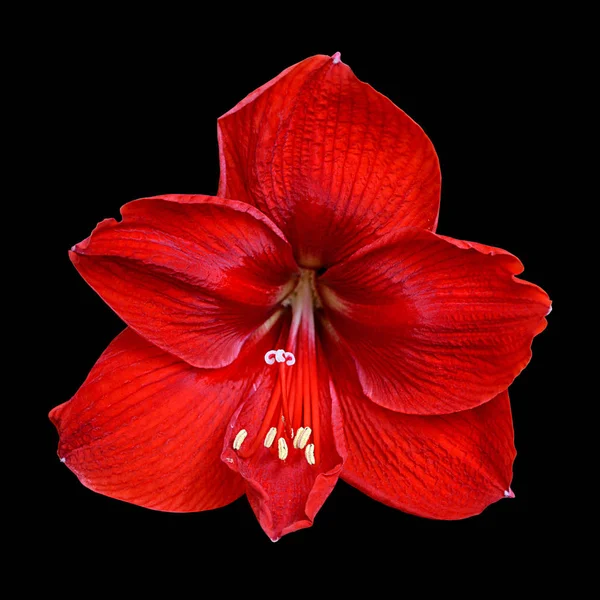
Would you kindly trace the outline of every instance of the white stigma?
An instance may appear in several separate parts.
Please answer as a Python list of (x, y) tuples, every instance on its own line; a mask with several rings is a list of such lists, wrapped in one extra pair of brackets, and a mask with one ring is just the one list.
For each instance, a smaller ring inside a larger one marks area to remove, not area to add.
[(288, 454), (288, 449), (287, 444), (284, 438), (279, 438), (278, 441), (278, 456), (280, 460), (284, 460), (287, 458)]
[(233, 442), (233, 448), (234, 450), (238, 450), (240, 449), (242, 444), (246, 438), (248, 434), (247, 430), (243, 429), (238, 432)]
[(300, 449), (304, 449), (307, 443), (312, 432), (311, 428), (309, 427), (305, 427), (307, 428), (303, 428), (303, 430), (297, 442), (296, 447)]
[(264, 446), (267, 448), (271, 447), (273, 443), (277, 433), (277, 429), (275, 427), (271, 427), (266, 435), (264, 442)]
[(294, 365), (296, 361), (295, 356), (292, 352), (287, 352), (282, 349), (276, 350), (271, 350), (266, 353), (264, 357), (265, 362), (270, 365), (274, 364), (276, 360), (279, 364), (284, 362), (289, 366)]
[(302, 428), (301, 426), (297, 431), (293, 441), (293, 446), (294, 448), (298, 448), (298, 442), (304, 430), (303, 426)]
[(314, 444), (308, 444), (306, 447), (305, 452), (305, 456), (307, 461), (309, 465), (314, 465), (316, 461), (315, 462), (314, 449)]

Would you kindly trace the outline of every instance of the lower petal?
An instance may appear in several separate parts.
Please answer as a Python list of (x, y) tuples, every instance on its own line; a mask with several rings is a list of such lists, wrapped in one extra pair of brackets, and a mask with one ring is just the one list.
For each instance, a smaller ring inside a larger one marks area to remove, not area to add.
[(341, 477), (347, 482), (378, 501), (411, 514), (434, 519), (460, 519), (479, 514), (490, 504), (506, 497), (514, 497), (510, 488), (515, 450), (510, 404), (507, 392), (502, 392), (492, 400), (476, 408), (448, 415), (434, 416), (405, 415), (382, 408), (361, 395), (346, 393), (340, 397), (340, 406), (343, 417), (345, 438), (348, 454)]
[[(222, 456), (223, 461), (246, 480), (246, 492), (250, 503), (262, 528), (272, 541), (276, 541), (286, 534), (311, 526), (317, 513), (333, 489), (339, 477), (345, 455), (342, 436), (339, 409), (330, 392), (328, 370), (323, 366), (319, 375), (320, 455), (316, 464), (309, 464), (305, 450), (286, 446), (285, 459), (280, 452), (277, 437), (270, 447), (265, 447), (264, 438), (259, 436), (276, 380), (275, 369), (258, 383), (254, 392), (238, 410), (232, 419), (228, 429)], [(241, 430), (246, 430), (247, 435), (239, 451), (233, 449), (234, 441)]]
[(52, 410), (50, 416), (60, 435), (58, 455), (86, 487), (107, 496), (157, 510), (183, 512), (208, 510), (229, 504), (244, 493), (243, 479), (220, 462), (220, 457), (226, 426), (252, 380), (238, 363), (222, 369), (208, 370), (198, 369), (152, 345), (128, 328), (114, 340), (96, 363), (87, 379), (72, 399)]

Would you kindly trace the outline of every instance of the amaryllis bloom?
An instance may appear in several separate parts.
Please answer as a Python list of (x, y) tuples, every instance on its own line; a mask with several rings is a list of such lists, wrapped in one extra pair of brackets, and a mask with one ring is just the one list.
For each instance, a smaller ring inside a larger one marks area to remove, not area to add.
[(480, 513), (487, 505), (509, 495), (515, 454), (508, 387), (530, 360), (532, 338), (544, 329), (551, 302), (541, 289), (516, 277), (523, 269), (519, 260), (504, 250), (436, 234), (440, 192), (440, 170), (434, 148), (422, 129), (388, 99), (359, 81), (337, 55), (312, 57), (288, 69), (244, 99), (218, 121), (221, 173), (218, 196), (168, 195), (136, 200), (122, 207), (122, 221), (105, 220), (69, 254), (81, 276), (129, 326), (108, 346), (75, 396), (49, 413), (60, 434), (59, 457), (92, 491), (161, 511), (188, 512), (218, 508), (245, 494), (264, 530), (272, 540), (311, 524), (339, 477), (381, 502), (413, 514), (436, 519), (459, 519)]

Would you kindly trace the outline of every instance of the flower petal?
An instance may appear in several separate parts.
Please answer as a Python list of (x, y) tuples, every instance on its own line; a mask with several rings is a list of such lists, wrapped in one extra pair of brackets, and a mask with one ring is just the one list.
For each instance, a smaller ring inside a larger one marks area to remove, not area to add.
[(130, 329), (126, 329), (109, 346), (100, 358), (79, 390), (71, 400), (53, 409), (49, 415), (60, 435), (58, 455), (86, 487), (108, 496), (150, 508), (174, 512), (186, 512), (206, 510), (226, 505), (243, 494), (243, 481), (224, 466), (220, 459), (227, 424), (255, 377), (265, 349), (274, 343), (271, 330), (257, 344), (249, 344), (235, 364), (222, 369), (200, 370), (150, 344)]
[(278, 439), (270, 449), (264, 446), (263, 439), (257, 440), (257, 449), (247, 458), (232, 448), (233, 441), (240, 430), (245, 429), (248, 433), (245, 444), (252, 445), (263, 422), (275, 383), (276, 367), (261, 381), (232, 418), (223, 450), (222, 458), (230, 468), (243, 476), (247, 484), (246, 492), (250, 503), (262, 528), (272, 541), (276, 541), (284, 535), (300, 529), (310, 527), (317, 513), (337, 482), (346, 452), (342, 446), (341, 422), (337, 405), (331, 398), (329, 391), (329, 376), (324, 366), (319, 375), (320, 389), (320, 461), (315, 465), (309, 465), (305, 456), (305, 451), (290, 447), (285, 461), (278, 458)]
[(336, 56), (313, 56), (288, 69), (247, 97), (218, 121), (221, 170), (219, 195), (246, 201), (256, 206), (280, 227), (294, 248), (296, 258), (301, 266), (316, 268), (331, 266), (356, 250), (397, 227), (412, 226), (435, 230), (439, 206), (440, 180), (439, 163), (432, 144), (420, 127), (388, 99), (357, 79), (349, 68)]
[(344, 423), (344, 431), (348, 453), (342, 476), (345, 481), (380, 502), (418, 516), (437, 519), (461, 519), (478, 514), (493, 502), (511, 496), (512, 465), (516, 455), (509, 398), (506, 390), (492, 400), (476, 408), (448, 415), (432, 416), (407, 415), (390, 411), (371, 402), (360, 394), (341, 394), (339, 401)]
[(82, 386), (72, 399), (52, 410), (50, 416), (60, 435), (58, 455), (86, 487), (105, 495), (153, 509), (175, 512), (203, 511), (226, 505), (244, 494), (243, 480), (224, 465), (220, 459), (226, 427), (251, 381), (245, 370), (237, 365), (217, 370), (199, 370), (152, 345), (130, 329), (126, 329), (109, 346), (99, 359)]
[(232, 362), (249, 336), (272, 316), (282, 298), (294, 288), (293, 274), (297, 271), (289, 245), (275, 226), (255, 209), (243, 203), (202, 196), (161, 196), (127, 203), (122, 209), (123, 221), (106, 220), (99, 224), (90, 237), (73, 248), (71, 259), (82, 276), (126, 323), (150, 342), (197, 367), (221, 367)]
[(515, 278), (523, 267), (516, 257), (498, 249), (441, 237), (428, 231), (406, 228), (361, 250), (348, 260), (327, 271), (319, 281), (326, 317), (325, 333), (334, 336), (354, 359), (364, 393), (373, 401), (392, 410), (411, 414), (444, 414), (472, 408), (486, 402), (505, 390), (530, 360), (532, 338), (544, 329), (550, 305), (547, 295), (538, 287)]
[(60, 435), (58, 455), (86, 487), (108, 496), (158, 510), (185, 512), (207, 510), (228, 504), (244, 493), (243, 480), (224, 466), (220, 459), (226, 427), (232, 415), (263, 368), (264, 350), (274, 345), (276, 328), (272, 328), (260, 340), (254, 339), (245, 348), (235, 364), (222, 369), (199, 370), (154, 346), (129, 329), (119, 335), (102, 355), (79, 390), (71, 400), (53, 409), (49, 415)]

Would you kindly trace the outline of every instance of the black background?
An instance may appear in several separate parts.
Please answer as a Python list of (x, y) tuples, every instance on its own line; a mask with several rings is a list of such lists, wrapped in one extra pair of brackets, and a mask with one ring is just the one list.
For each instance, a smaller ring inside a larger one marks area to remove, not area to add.
[(125, 326), (82, 280), (69, 262), (66, 250), (89, 235), (98, 221), (119, 215), (119, 207), (136, 198), (166, 193), (216, 194), (219, 176), (216, 119), (249, 93), (288, 66), (314, 54), (339, 52), (358, 77), (389, 97), (421, 125), (432, 140), (440, 158), (443, 183), (438, 233), (498, 246), (517, 254), (526, 267), (523, 277), (543, 287), (555, 302), (557, 251), (552, 248), (554, 231), (538, 157), (544, 150), (541, 92), (550, 60), (543, 47), (528, 42), (528, 33), (513, 25), (508, 46), (505, 37), (485, 31), (464, 41), (438, 42), (426, 28), (409, 41), (396, 37), (391, 39), (325, 32), (297, 36), (278, 30), (242, 37), (213, 32), (211, 40), (192, 28), (148, 30), (131, 24), (123, 30), (113, 24), (97, 29), (88, 25), (62, 32), (39, 57), (37, 88), (43, 99), (37, 108), (44, 153), (44, 250), (36, 258), (49, 279), (38, 315), (44, 391), (35, 398), (35, 518), (38, 523), (34, 543), (49, 558), (103, 557), (152, 555), (160, 559), (186, 554), (206, 561), (213, 553), (235, 562), (241, 556), (288, 556), (295, 551), (309, 561), (316, 549), (338, 556), (407, 551), (425, 542), (430, 545), (426, 556), (451, 554), (468, 541), (475, 553), (482, 547), (537, 549), (550, 537), (562, 503), (547, 472), (555, 438), (544, 428), (550, 396), (556, 393), (555, 344), (559, 332), (554, 310), (547, 330), (534, 340), (532, 361), (511, 388), (517, 451), (513, 483), (516, 499), (496, 502), (477, 517), (457, 522), (435, 522), (411, 516), (379, 504), (340, 481), (309, 529), (294, 533), (273, 544), (262, 532), (245, 498), (219, 510), (195, 514), (159, 513), (100, 496), (83, 487), (56, 456), (57, 436), (46, 412), (73, 395), (102, 351)]

